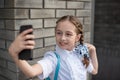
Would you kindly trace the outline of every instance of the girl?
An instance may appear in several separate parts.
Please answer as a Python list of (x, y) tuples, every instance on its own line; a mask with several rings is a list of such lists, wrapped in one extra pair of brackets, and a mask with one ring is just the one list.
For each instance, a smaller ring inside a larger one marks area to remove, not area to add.
[[(97, 74), (98, 70), (98, 63), (96, 54), (96, 50), (94, 46), (90, 44), (86, 43), (83, 43), (83, 33), (82, 29), (83, 29), (81, 24), (77, 18), (73, 16), (67, 15), (68, 16), (64, 16), (61, 18), (56, 22), (57, 24), (55, 29), (56, 45), (55, 52), (51, 51), (46, 52), (44, 57), (42, 60), (38, 61), (38, 63), (31, 66), (31, 65), (27, 64), (29, 63), (25, 60), (19, 60), (18, 58), (18, 54), (24, 49), (33, 49), (35, 44), (34, 40), (34, 35), (30, 34), (28, 35), (26, 35), (34, 30), (31, 29), (27, 30), (18, 35), (17, 37), (10, 46), (9, 48), (9, 52), (16, 64), (23, 72), (26, 76), (31, 77), (37, 76), (41, 79), (44, 79), (48, 77), (49, 76), (51, 80), (54, 80), (54, 75), (55, 77), (56, 70), (55, 70), (58, 63), (57, 61), (56, 54), (55, 56), (54, 52), (60, 57), (60, 68), (58, 72), (57, 80), (86, 80), (87, 78), (87, 77), (86, 73), (89, 72), (93, 74)], [(27, 42), (26, 40), (27, 38)]]

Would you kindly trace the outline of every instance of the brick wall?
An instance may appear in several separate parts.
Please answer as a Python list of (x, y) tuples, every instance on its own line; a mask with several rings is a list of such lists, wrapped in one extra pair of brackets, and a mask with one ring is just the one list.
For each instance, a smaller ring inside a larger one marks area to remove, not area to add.
[[(31, 24), (32, 24), (34, 28), (34, 32), (36, 45), (34, 50), (33, 51), (33, 56), (34, 60), (33, 61), (29, 61), (31, 65), (32, 64), (37, 62), (36, 61), (40, 59), (46, 51), (50, 50), (54, 50), (55, 41), (54, 32), (55, 23), (57, 19), (64, 15), (74, 15), (78, 17), (84, 26), (85, 38), (85, 42), (90, 42), (91, 38), (91, 13), (92, 7), (91, 9), (92, 1), (93, 0), (0, 0), (0, 80), (25, 80), (25, 77), (16, 66), (13, 61), (9, 55), (7, 50), (11, 42), (14, 40), (18, 33), (20, 25)], [(32, 80), (37, 80), (37, 78), (35, 78)]]

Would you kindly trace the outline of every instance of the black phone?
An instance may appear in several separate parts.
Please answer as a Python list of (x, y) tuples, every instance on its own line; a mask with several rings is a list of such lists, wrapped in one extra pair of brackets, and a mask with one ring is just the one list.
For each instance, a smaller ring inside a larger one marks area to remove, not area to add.
[[(30, 49), (26, 49), (22, 50), (19, 54), (19, 59), (24, 60), (32, 60), (32, 50)], [(34, 28), (31, 26), (33, 25), (23, 25), (21, 26), (20, 27), (20, 32), (18, 33), (20, 33), (28, 29)], [(33, 32), (29, 33), (27, 34), (33, 34)]]

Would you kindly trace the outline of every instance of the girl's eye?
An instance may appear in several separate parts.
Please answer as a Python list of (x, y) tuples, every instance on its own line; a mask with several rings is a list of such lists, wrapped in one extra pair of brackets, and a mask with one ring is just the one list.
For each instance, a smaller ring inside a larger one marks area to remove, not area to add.
[(68, 36), (72, 36), (73, 35), (69, 33), (65, 34)]
[(61, 32), (56, 32), (56, 34), (60, 35), (61, 34), (63, 33)]

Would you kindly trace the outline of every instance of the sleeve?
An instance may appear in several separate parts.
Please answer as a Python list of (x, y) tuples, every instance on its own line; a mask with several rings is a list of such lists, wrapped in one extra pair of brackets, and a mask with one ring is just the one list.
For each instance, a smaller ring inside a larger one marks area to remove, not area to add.
[(91, 64), (91, 59), (90, 62), (87, 68), (87, 70), (89, 73), (93, 73), (92, 72), (94, 68), (92, 62)]
[(48, 77), (50, 74), (51, 73), (54, 71), (56, 59), (55, 60), (55, 56), (53, 52), (49, 52), (45, 53), (45, 54), (42, 60), (41, 60), (36, 63), (41, 64), (43, 71), (44, 72), (40, 75), (37, 76), (41, 79), (44, 79)]

